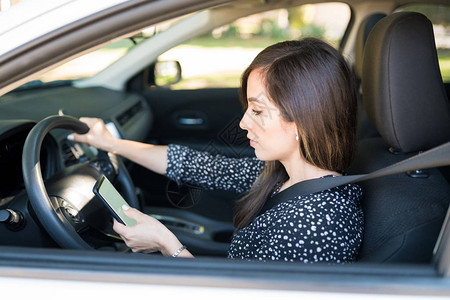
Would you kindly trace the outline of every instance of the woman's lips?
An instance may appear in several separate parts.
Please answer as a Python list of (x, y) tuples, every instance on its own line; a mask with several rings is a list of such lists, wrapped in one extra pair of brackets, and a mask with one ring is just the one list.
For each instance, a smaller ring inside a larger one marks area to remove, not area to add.
[(251, 139), (252, 138), (249, 138), (250, 142), (250, 146), (253, 147), (257, 146), (255, 145), (259, 143), (257, 142), (256, 141)]

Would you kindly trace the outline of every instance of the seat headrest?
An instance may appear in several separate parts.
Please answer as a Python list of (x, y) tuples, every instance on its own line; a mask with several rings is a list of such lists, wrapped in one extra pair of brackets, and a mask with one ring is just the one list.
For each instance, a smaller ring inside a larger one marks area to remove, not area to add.
[(355, 72), (358, 78), (362, 78), (363, 60), (363, 52), (366, 41), (370, 32), (373, 28), (376, 23), (387, 15), (383, 13), (376, 13), (367, 16), (363, 19), (358, 28), (357, 34), (355, 39), (354, 54), (354, 66)]
[(438, 62), (433, 30), (431, 22), (422, 14), (410, 12), (403, 12), (393, 14), (380, 20), (370, 33), (366, 43), (364, 55), (362, 85), (363, 89), (363, 98), (368, 115), (380, 134), (388, 145), (401, 152), (411, 152), (425, 150), (450, 140), (450, 104), (445, 91)]

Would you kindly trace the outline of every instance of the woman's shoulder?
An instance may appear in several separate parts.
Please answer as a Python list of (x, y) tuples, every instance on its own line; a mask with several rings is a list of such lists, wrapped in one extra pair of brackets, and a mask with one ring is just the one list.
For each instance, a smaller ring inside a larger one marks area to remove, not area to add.
[(326, 210), (344, 210), (346, 211), (356, 209), (360, 206), (360, 200), (362, 196), (362, 190), (360, 186), (356, 184), (349, 184), (340, 186), (315, 193), (306, 195), (292, 196), (285, 201), (275, 206), (266, 212), (270, 215), (286, 214), (290, 214), (293, 210), (297, 210), (314, 212)]
[(351, 183), (345, 185), (339, 186), (320, 192), (322, 197), (323, 196), (332, 195), (337, 197), (350, 198), (356, 198), (358, 199), (362, 197), (362, 188), (357, 184)]
[(316, 202), (322, 200), (331, 200), (335, 199), (335, 200), (339, 199), (344, 200), (359, 200), (362, 196), (362, 190), (360, 186), (356, 184), (348, 184), (339, 186), (314, 193), (306, 195), (292, 196), (290, 200), (296, 202), (300, 202), (304, 201), (311, 202)]

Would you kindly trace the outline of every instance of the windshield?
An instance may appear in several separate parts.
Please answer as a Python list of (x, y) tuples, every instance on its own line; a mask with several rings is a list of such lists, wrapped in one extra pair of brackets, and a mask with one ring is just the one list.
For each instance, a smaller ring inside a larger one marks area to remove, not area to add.
[(13, 91), (45, 87), (69, 85), (74, 81), (89, 78), (97, 74), (111, 65), (122, 57), (137, 45), (150, 38), (166, 30), (171, 26), (187, 16), (181, 18), (177, 18), (156, 24), (130, 36), (117, 40), (112, 41), (98, 49), (89, 52), (46, 72), (38, 78), (23, 85)]
[(52, 70), (46, 73), (38, 79), (44, 83), (49, 82), (63, 80), (75, 80), (90, 77), (95, 75), (116, 61), (124, 55), (138, 43), (142, 38), (131, 37), (126, 39), (120, 40), (112, 43), (99, 49), (79, 57)]

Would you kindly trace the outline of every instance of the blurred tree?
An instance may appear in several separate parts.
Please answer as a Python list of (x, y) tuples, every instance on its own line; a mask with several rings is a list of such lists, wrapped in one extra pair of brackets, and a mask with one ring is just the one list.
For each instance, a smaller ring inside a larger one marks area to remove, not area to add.
[(302, 27), (305, 23), (304, 18), (305, 13), (305, 9), (306, 8), (303, 6), (298, 7), (288, 8), (289, 18), (290, 27), (298, 29)]
[(403, 11), (411, 11), (418, 12), (423, 14), (429, 18), (433, 24), (440, 24), (446, 27), (450, 25), (450, 6), (441, 5), (437, 6), (435, 5), (419, 4), (409, 5), (400, 9)]
[(260, 31), (258, 33), (259, 36), (269, 37), (275, 40), (281, 40), (288, 39), (289, 37), (289, 27), (281, 28), (279, 27), (277, 22), (275, 20), (269, 19), (265, 19), (267, 20), (263, 20), (260, 27)]
[(292, 32), (292, 35), (303, 36), (310, 36), (319, 38), (323, 38), (325, 33), (325, 28), (314, 23), (315, 9), (314, 5), (302, 5), (302, 6), (291, 8), (289, 10), (289, 20)]

